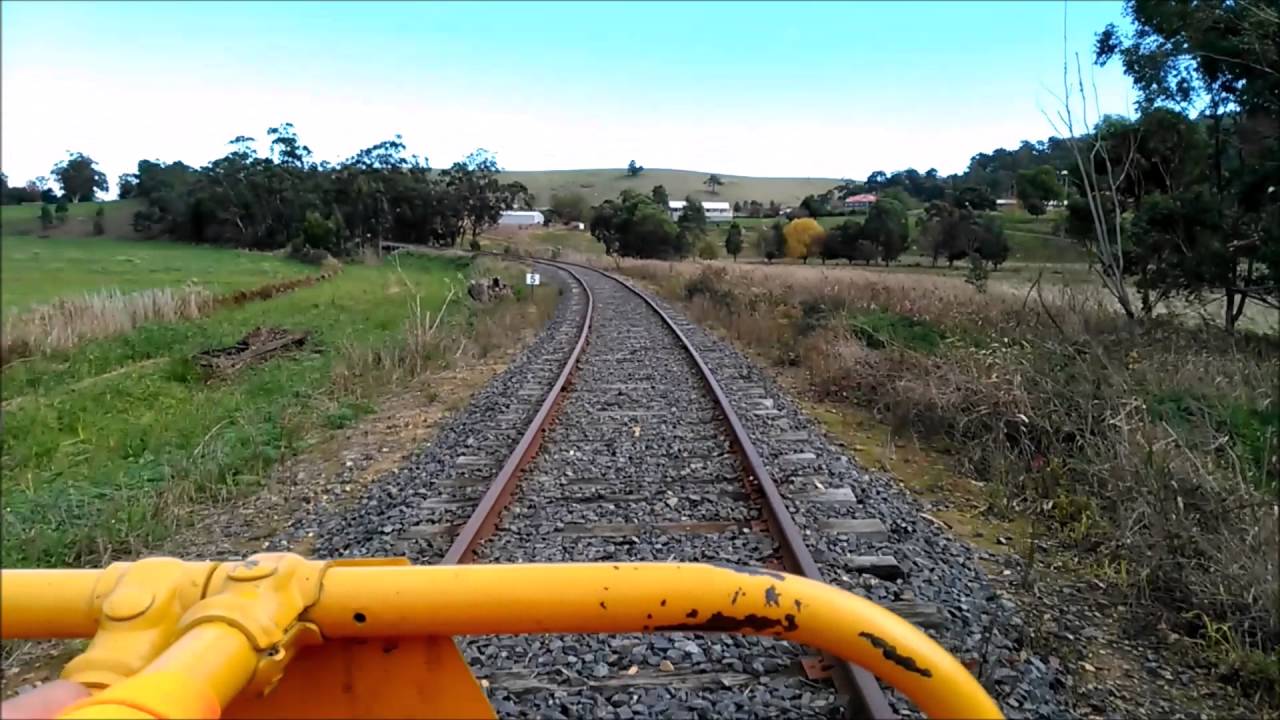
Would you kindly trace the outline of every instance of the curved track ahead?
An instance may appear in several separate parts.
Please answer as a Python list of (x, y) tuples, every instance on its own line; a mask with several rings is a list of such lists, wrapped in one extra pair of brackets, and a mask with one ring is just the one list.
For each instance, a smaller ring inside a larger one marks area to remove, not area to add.
[[(403, 555), (418, 563), (642, 560), (718, 562), (781, 569), (819, 579), (903, 572), (892, 557), (875, 554), (887, 548), (888, 529), (855, 499), (857, 474), (834, 472), (847, 457), (827, 457), (810, 425), (789, 419), (747, 374), (715, 378), (690, 341), (697, 334), (685, 320), (673, 320), (652, 300), (620, 279), (584, 266), (537, 260), (564, 293), (555, 317), (517, 363), (474, 396), (468, 410), (400, 468), (369, 487), (358, 509), (327, 519), (317, 531), (316, 553), (331, 556)], [(804, 649), (773, 638), (704, 633), (695, 627), (688, 632), (623, 636), (553, 636), (469, 638), (462, 648), (500, 714), (545, 717), (696, 717), (833, 716), (892, 717), (900, 701), (889, 702), (876, 679), (858, 668), (803, 654)], [(768, 468), (739, 420), (746, 420), (767, 452)], [(818, 565), (802, 537), (824, 552)], [(780, 493), (767, 468), (776, 470), (785, 491)]]
[[(656, 304), (624, 282), (596, 270), (565, 263), (545, 263), (564, 270), (587, 295), (579, 339), (537, 415), (445, 555), (444, 563), (618, 560), (684, 560), (774, 566), (820, 580), (822, 576), (778, 490), (716, 378), (678, 327)], [(857, 667), (800, 657), (796, 647), (769, 639), (691, 634), (686, 637), (571, 638), (539, 640), (492, 638), (468, 644), (468, 653), (481, 669), (503, 654), (523, 655), (526, 671), (486, 677), (497, 708), (511, 712), (528, 699), (541, 708), (560, 707), (573, 714), (630, 716), (637, 706), (658, 714), (677, 711), (720, 716), (782, 711), (884, 717), (893, 715), (875, 679)], [(819, 679), (829, 669), (841, 693)], [(531, 679), (528, 672), (547, 671), (544, 679)]]

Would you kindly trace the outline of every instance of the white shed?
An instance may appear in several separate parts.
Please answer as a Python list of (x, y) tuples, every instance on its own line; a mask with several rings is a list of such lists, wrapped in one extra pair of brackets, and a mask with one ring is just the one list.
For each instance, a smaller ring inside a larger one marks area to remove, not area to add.
[[(708, 222), (730, 222), (733, 218), (732, 206), (729, 202), (707, 201), (701, 203), (703, 207)], [(687, 204), (687, 201), (669, 201), (668, 204), (670, 213), (673, 220), (677, 219)]]
[(544, 223), (544, 216), (540, 211), (534, 210), (507, 210), (503, 211), (498, 224), (506, 226), (523, 226), (540, 225)]

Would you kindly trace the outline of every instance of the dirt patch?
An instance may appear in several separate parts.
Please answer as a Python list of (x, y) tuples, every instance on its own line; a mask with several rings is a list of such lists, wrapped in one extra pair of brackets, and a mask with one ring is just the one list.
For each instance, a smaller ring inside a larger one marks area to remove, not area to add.
[(281, 354), (296, 351), (306, 344), (309, 334), (305, 332), (291, 332), (285, 328), (275, 327), (255, 327), (234, 345), (200, 352), (193, 355), (192, 360), (197, 367), (208, 376), (227, 375), (248, 366), (260, 363)]

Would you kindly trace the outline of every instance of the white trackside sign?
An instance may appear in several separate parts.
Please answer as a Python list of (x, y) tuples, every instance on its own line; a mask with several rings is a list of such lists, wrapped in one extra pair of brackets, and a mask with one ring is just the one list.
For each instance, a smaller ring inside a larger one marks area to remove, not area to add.
[(537, 273), (526, 273), (526, 285), (533, 286), (540, 285), (540, 275)]

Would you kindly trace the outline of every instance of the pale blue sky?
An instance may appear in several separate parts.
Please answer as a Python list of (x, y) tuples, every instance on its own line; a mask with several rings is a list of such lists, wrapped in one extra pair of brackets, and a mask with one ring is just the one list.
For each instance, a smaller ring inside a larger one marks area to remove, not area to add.
[[(338, 160), (399, 131), (410, 149), (442, 167), (480, 146), (495, 152), (502, 167), (521, 170), (622, 166), (633, 158), (643, 165), (750, 175), (864, 177), (873, 170), (937, 167), (943, 174), (962, 170), (971, 154), (1053, 134), (1040, 108), (1053, 108), (1062, 83), (1063, 7), (1062, 2), (874, 2), (341, 3), (335, 2), (135, 3), (0, 2), (0, 165), (14, 183), (44, 173), (70, 149), (98, 159), (113, 181), (143, 158), (202, 164), (227, 152), (226, 141), (240, 133), (263, 139), (266, 127), (289, 120), (320, 159)], [(1118, 68), (1091, 69), (1092, 38), (1106, 23), (1123, 21), (1119, 2), (1072, 2), (1067, 9), (1067, 44), (1096, 78), (1101, 106), (1109, 112), (1129, 113), (1134, 90)]]

